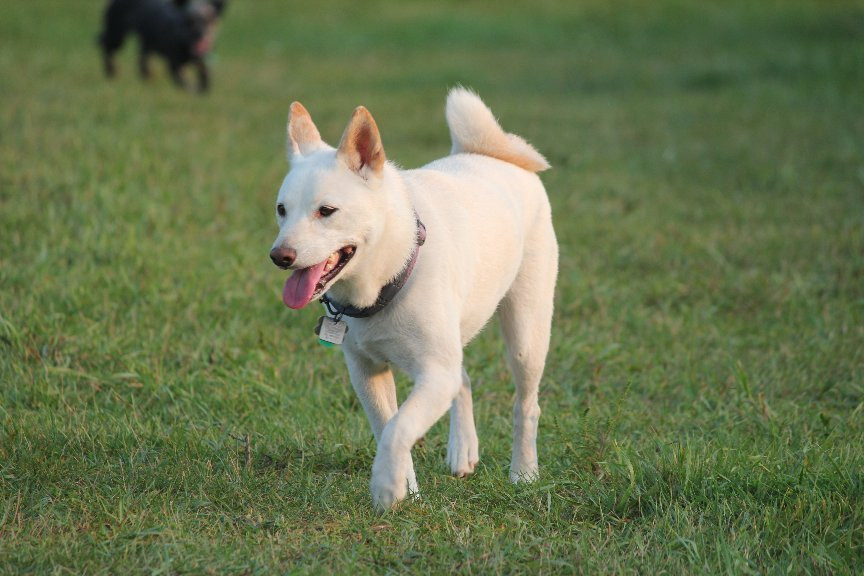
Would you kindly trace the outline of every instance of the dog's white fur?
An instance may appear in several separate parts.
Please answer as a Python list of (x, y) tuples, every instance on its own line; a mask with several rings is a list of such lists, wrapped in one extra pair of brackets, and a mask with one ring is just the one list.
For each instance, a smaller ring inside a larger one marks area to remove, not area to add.
[[(277, 203), (285, 208), (274, 247), (289, 247), (296, 252), (295, 270), (316, 265), (344, 246), (356, 246), (355, 255), (326, 289), (328, 296), (340, 303), (363, 307), (373, 305), (381, 288), (402, 271), (415, 249), (415, 211), (429, 232), (407, 284), (387, 307), (369, 319), (344, 318), (349, 326), (343, 349), (353, 386), (367, 414), (379, 447), (372, 468), (371, 493), (377, 508), (386, 509), (418, 490), (410, 452), (413, 445), (449, 409), (450, 425), (447, 460), (453, 475), (472, 474), (479, 457), (469, 379), (463, 367), (463, 347), (480, 331), (497, 309), (516, 391), (510, 480), (533, 481), (538, 475), (536, 440), (539, 414), (538, 389), (549, 344), (558, 255), (549, 202), (537, 172), (550, 167), (543, 156), (518, 136), (505, 133), (480, 98), (468, 89), (456, 88), (447, 96), (446, 115), (453, 142), (452, 154), (418, 169), (404, 171), (387, 162), (376, 123), (365, 107), (356, 108), (337, 150), (324, 143), (308, 112), (298, 103), (292, 104), (288, 129), (291, 169), (280, 188)], [(405, 403), (398, 407), (391, 366), (403, 370), (414, 382)], [(338, 210), (325, 219), (316, 211), (325, 204)]]

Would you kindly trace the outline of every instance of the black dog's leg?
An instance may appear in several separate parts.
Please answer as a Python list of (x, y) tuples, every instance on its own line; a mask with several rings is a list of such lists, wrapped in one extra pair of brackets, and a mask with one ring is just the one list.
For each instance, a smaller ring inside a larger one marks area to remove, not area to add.
[(171, 76), (175, 86), (182, 89), (186, 89), (186, 83), (182, 75), (182, 63), (175, 61), (170, 61), (169, 64)]
[(199, 57), (194, 62), (197, 71), (198, 85), (198, 91), (201, 93), (206, 93), (209, 88), (209, 71), (206, 62), (203, 57)]
[(116, 66), (113, 59), (113, 53), (103, 47), (103, 67), (106, 77), (111, 78), (116, 75)]
[(116, 74), (116, 66), (113, 59), (114, 55), (122, 46), (128, 32), (128, 25), (126, 21), (126, 6), (124, 2), (119, 0), (114, 0), (107, 5), (103, 18), (103, 30), (99, 37), (98, 41), (102, 49), (103, 67), (105, 75), (110, 78)]

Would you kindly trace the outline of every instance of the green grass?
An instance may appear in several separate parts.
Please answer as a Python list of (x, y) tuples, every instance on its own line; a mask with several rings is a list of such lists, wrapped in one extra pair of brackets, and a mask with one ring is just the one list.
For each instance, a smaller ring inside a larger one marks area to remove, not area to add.
[[(854, 1), (714, 2), (535, 2), (289, 3), (275, 0), (231, 3), (216, 51), (212, 94), (204, 98), (174, 90), (163, 71), (147, 86), (134, 76), (134, 49), (127, 45), (116, 82), (103, 80), (94, 43), (102, 2), (5, 0), (0, 15), (0, 573), (77, 574), (461, 573), (855, 574), (864, 567), (864, 7)], [(284, 122), (292, 99), (306, 103), (327, 140), (336, 141), (356, 104), (365, 104), (377, 118), (390, 159), (413, 167), (447, 153), (449, 145), (442, 109), (447, 88), (459, 83), (478, 89), (506, 127), (533, 142), (555, 166), (543, 176), (553, 204), (562, 257), (552, 349), (541, 394), (540, 482), (516, 487), (507, 483), (511, 390), (495, 329), (488, 329), (466, 352), (481, 443), (480, 470), (469, 480), (452, 479), (445, 470), (446, 422), (436, 425), (414, 452), (423, 499), (384, 516), (373, 513), (367, 486), (375, 445), (338, 353), (318, 347), (311, 332), (319, 310), (288, 311), (278, 299), (284, 274), (267, 262), (274, 232), (273, 201), (284, 171)]]

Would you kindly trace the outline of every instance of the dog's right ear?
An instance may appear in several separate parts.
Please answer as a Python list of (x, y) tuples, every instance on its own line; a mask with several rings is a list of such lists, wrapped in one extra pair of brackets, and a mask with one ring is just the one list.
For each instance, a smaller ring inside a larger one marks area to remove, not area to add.
[(313, 122), (309, 113), (301, 103), (295, 101), (291, 104), (289, 120), (287, 125), (288, 143), (288, 152), (289, 160), (293, 157), (298, 156), (302, 156), (326, 146), (322, 140), (319, 131)]

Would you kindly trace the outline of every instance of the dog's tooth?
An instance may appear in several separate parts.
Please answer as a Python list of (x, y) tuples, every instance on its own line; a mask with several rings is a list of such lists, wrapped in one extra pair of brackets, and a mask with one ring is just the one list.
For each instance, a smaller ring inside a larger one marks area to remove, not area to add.
[(325, 264), (324, 271), (325, 273), (331, 271), (338, 264), (339, 260), (339, 253), (334, 251), (327, 260)]

